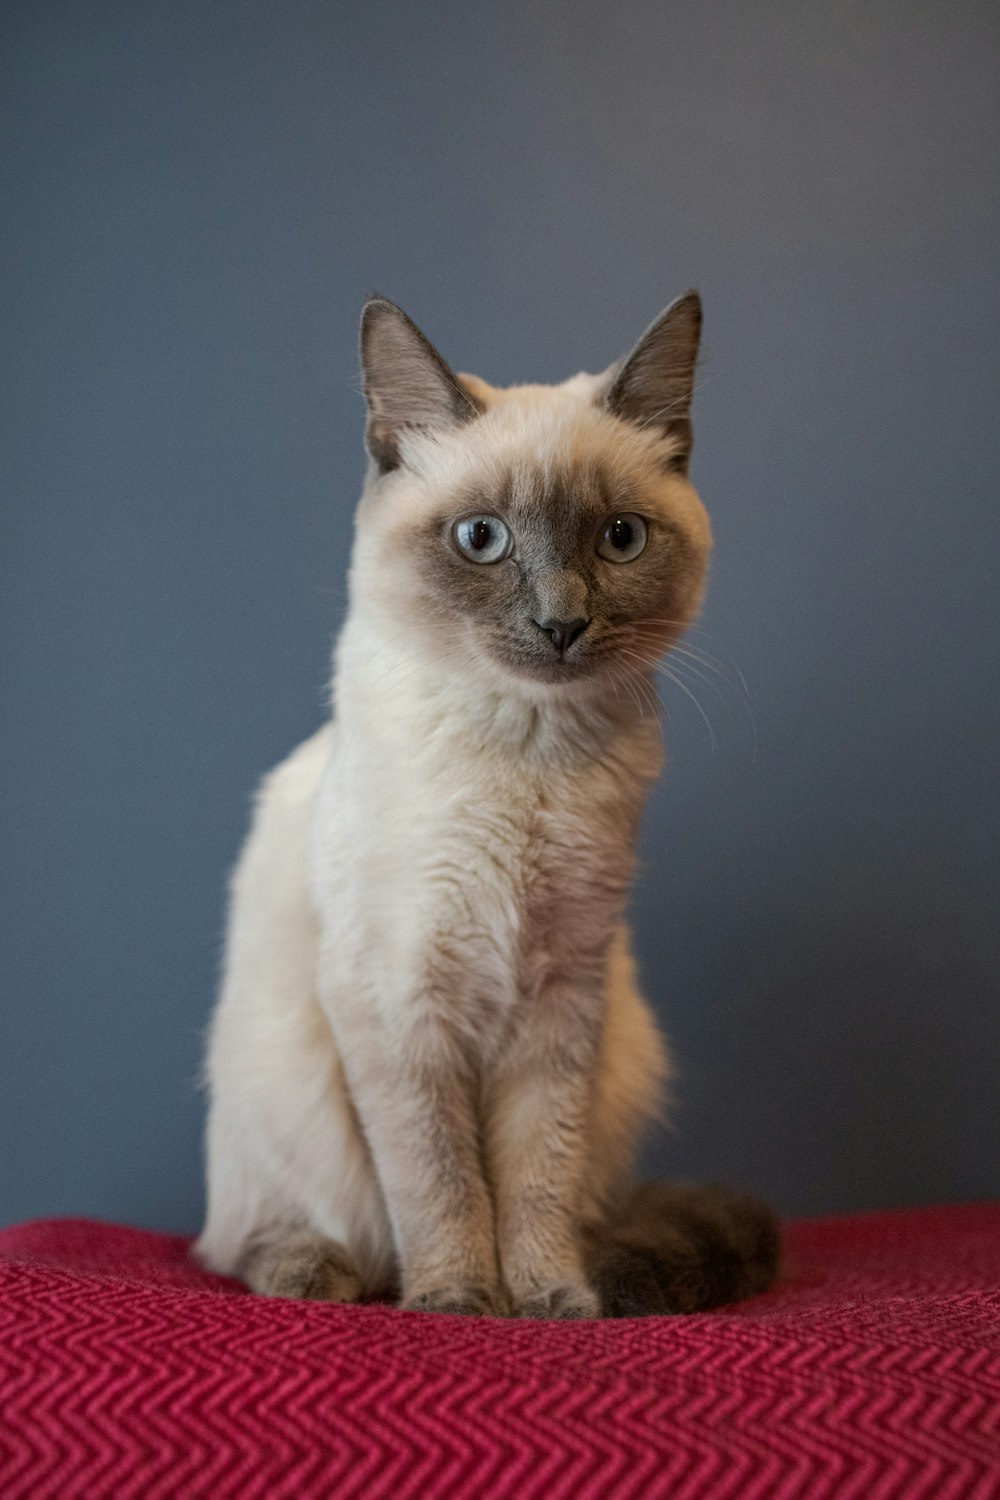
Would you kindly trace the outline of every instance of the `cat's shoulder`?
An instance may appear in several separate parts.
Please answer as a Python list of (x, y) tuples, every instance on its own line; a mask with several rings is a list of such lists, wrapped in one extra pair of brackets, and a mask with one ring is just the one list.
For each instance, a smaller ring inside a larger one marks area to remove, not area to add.
[(332, 721), (327, 721), (311, 736), (301, 743), (282, 761), (268, 772), (261, 782), (258, 794), (258, 801), (286, 808), (299, 806), (309, 800), (317, 789), (330, 754), (336, 730)]

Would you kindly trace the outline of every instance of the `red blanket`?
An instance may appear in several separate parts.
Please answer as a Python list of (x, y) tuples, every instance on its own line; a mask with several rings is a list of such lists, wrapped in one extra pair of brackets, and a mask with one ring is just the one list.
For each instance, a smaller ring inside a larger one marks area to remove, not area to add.
[(0, 1231), (0, 1495), (5, 1500), (184, 1500), (278, 1500), (391, 1496), (395, 1500), (602, 1500), (606, 1497), (882, 1500), (980, 1500), (1000, 1496), (1000, 1206), (977, 1205), (799, 1223), (787, 1230), (788, 1269), (778, 1291), (733, 1309), (694, 1317), (565, 1324), (466, 1319), (260, 1299), (191, 1265), (181, 1238), (80, 1221), (44, 1222)]

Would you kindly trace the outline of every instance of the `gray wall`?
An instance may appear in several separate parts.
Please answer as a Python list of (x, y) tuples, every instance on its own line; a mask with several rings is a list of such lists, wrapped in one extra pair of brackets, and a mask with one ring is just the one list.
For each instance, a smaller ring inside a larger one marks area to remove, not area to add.
[(636, 912), (646, 983), (681, 1057), (678, 1128), (650, 1148), (658, 1168), (753, 1183), (792, 1213), (998, 1195), (997, 792), (997, 9), (989, 3), (505, 3), (295, 4), (8, 4), (3, 10), (3, 163), (2, 994), (0, 1218), (81, 1213), (186, 1229), (200, 1216), (198, 1055), (217, 970), (224, 882), (257, 776), (318, 722), (363, 457), (354, 334), (361, 298), (372, 287), (404, 303), (456, 364), (504, 382), (604, 366), (675, 293), (698, 284), (708, 309), (695, 476), (715, 520), (718, 554), (699, 646), (747, 679), (758, 747), (736, 688), (691, 679), (718, 744), (684, 694), (665, 683), (673, 763), (649, 810)]

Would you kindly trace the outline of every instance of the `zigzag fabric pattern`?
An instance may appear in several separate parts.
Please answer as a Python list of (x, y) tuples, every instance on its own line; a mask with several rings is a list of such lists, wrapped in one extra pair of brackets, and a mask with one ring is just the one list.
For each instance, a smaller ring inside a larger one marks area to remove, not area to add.
[(381, 1500), (668, 1500), (989, 1500), (1000, 1495), (1000, 1205), (974, 1205), (798, 1223), (786, 1230), (788, 1269), (776, 1292), (713, 1315), (561, 1324), (469, 1319), (261, 1299), (192, 1265), (184, 1239), (84, 1221), (45, 1221), (0, 1231), (0, 1495), (5, 1500)]

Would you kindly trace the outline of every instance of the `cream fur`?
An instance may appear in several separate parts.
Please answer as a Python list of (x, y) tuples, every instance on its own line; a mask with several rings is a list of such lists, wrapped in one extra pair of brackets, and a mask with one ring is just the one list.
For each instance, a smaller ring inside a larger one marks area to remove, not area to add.
[(511, 463), (544, 468), (598, 454), (642, 482), (707, 559), (708, 518), (686, 478), (663, 472), (664, 438), (609, 417), (594, 403), (599, 377), (579, 376), (560, 387), (523, 387), (503, 392), (466, 379), (486, 408), (470, 444), (462, 427), (406, 439), (403, 468), (380, 479), (371, 471), (358, 512), (349, 615), (335, 653), (334, 718), (265, 779), (233, 881), (224, 979), (209, 1042), (208, 1215), (198, 1250), (210, 1267), (238, 1273), (249, 1237), (286, 1225), (344, 1245), (367, 1293), (398, 1285), (412, 1306), (434, 1306), (453, 1285), (486, 1285), (494, 1309), (533, 1310), (541, 1293), (576, 1288), (578, 1310), (590, 1311), (573, 1237), (582, 1223), (599, 1220), (628, 1181), (638, 1133), (660, 1106), (667, 1054), (637, 984), (622, 915), (642, 801), (663, 759), (658, 722), (633, 695), (617, 693), (603, 674), (556, 686), (513, 677), (481, 657), (471, 631), (423, 611), (418, 580), (386, 561), (387, 540), (454, 493)]

